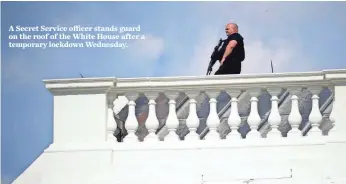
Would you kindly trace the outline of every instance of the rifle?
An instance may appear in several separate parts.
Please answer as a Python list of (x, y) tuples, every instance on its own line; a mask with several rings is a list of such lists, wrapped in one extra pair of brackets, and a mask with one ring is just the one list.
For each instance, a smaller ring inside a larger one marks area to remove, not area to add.
[(211, 75), (210, 74), (212, 70), (212, 68), (216, 61), (220, 59), (219, 56), (219, 55), (218, 51), (223, 41), (221, 38), (220, 39), (217, 46), (214, 47), (214, 50), (210, 57), (211, 59), (209, 63), (209, 65), (207, 71), (207, 75)]

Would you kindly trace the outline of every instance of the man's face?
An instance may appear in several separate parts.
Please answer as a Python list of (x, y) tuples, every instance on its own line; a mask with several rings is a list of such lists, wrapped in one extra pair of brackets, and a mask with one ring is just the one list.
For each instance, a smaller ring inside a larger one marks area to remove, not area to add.
[(230, 35), (234, 33), (233, 28), (229, 23), (228, 25), (226, 25), (225, 31), (226, 35)]

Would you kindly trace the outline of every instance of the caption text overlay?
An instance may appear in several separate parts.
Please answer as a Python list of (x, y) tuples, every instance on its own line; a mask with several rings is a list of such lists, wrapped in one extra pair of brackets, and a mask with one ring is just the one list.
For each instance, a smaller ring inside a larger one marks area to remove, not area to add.
[(59, 26), (61, 25), (53, 26), (28, 26), (12, 25), (9, 27), (8, 46), (10, 48), (28, 49), (33, 48), (39, 49), (58, 48), (117, 48), (124, 49), (129, 47), (129, 41), (134, 40), (144, 40), (146, 39), (145, 35), (141, 34), (141, 25), (124, 27), (118, 26), (83, 26), (79, 25), (67, 26)]

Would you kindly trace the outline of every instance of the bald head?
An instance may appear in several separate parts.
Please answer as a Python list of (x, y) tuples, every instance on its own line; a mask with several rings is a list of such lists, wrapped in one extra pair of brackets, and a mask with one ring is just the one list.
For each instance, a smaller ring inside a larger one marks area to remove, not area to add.
[(237, 30), (238, 30), (238, 25), (235, 23), (229, 23), (228, 25)]
[(231, 35), (231, 34), (239, 32), (238, 31), (238, 25), (235, 23), (228, 23), (226, 26), (225, 30), (227, 35)]

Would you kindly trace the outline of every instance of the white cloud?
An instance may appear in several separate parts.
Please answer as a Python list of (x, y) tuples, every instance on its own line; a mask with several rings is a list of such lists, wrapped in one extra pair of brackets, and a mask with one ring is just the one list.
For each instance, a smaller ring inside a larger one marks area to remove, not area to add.
[[(261, 73), (271, 73), (270, 61), (273, 60), (274, 72), (285, 72), (297, 70), (302, 71), (309, 69), (306, 63), (303, 66), (298, 58), (303, 59), (303, 56), (299, 52), (299, 47), (294, 46), (296, 43), (289, 44), (289, 42), (279, 40), (274, 38), (271, 42), (264, 42), (259, 39), (254, 39), (244, 36), (246, 41), (245, 40), (246, 59), (242, 63), (242, 74)], [(169, 67), (178, 75), (205, 75), (209, 62), (210, 56), (214, 48), (218, 41), (217, 30), (209, 29), (204, 28), (198, 40), (194, 45), (192, 49), (193, 54), (182, 62), (172, 62), (173, 66)], [(218, 62), (214, 65), (212, 74), (219, 68), (219, 64)], [(299, 68), (295, 65), (299, 64)], [(183, 61), (183, 58), (179, 59)]]
[[(184, 72), (189, 75), (203, 75), (207, 72), (207, 68), (209, 64), (211, 54), (212, 54), (214, 48), (218, 43), (219, 38), (217, 32), (218, 34), (218, 30), (214, 28), (210, 28), (208, 29), (203, 29), (200, 34), (199, 39), (193, 48), (193, 55), (187, 61), (187, 66), (184, 66), (185, 70)], [(219, 64), (218, 65), (218, 61), (213, 68), (213, 71), (216, 71)]]
[(126, 51), (127, 57), (127, 58), (132, 61), (136, 63), (133, 64), (137, 64), (143, 62), (147, 63), (148, 62), (154, 62), (160, 57), (163, 52), (164, 46), (164, 42), (163, 38), (157, 37), (153, 35), (147, 34), (145, 35), (146, 39), (143, 40), (139, 39), (131, 43), (129, 43), (129, 46)]
[[(217, 14), (210, 14), (200, 17), (201, 21), (199, 21), (200, 29), (198, 38), (194, 45), (188, 49), (194, 54), (181, 54), (173, 60), (176, 62), (171, 62), (169, 74), (173, 73), (176, 75), (205, 75), (207, 70), (211, 53), (221, 35), (225, 38), (223, 30), (226, 23), (233, 19), (238, 23), (240, 31), (244, 38), (246, 53), (246, 58), (242, 64), (242, 74), (263, 73), (271, 73), (270, 61), (273, 60), (274, 69), (274, 73), (281, 72), (308, 71), (311, 67), (310, 62), (306, 59), (302, 53), (301, 42), (292, 36), (282, 37), (280, 34), (272, 34), (268, 36), (268, 32), (272, 33), (276, 33), (275, 30), (265, 30), (266, 26), (280, 23), (285, 24), (282, 20), (293, 21), (291, 20), (299, 21), (296, 15), (287, 16), (291, 13), (285, 4), (273, 3), (232, 3), (228, 4), (220, 3), (204, 3), (198, 5), (194, 11), (197, 14), (202, 14), (206, 11), (217, 12)], [(298, 8), (300, 17), (306, 14), (313, 13), (313, 11), (306, 12), (304, 8)], [(214, 65), (212, 74), (219, 68), (219, 62)], [(286, 4), (295, 8), (296, 4)], [(228, 8), (232, 6), (232, 11)], [(286, 33), (293, 32), (288, 30)], [(260, 24), (263, 26), (258, 26)]]
[[(160, 37), (149, 34), (145, 34), (146, 39), (142, 40), (137, 40), (129, 42), (129, 47), (125, 49), (123, 53), (120, 54), (116, 52), (110, 57), (117, 58), (122, 60), (119, 62), (123, 62), (121, 70), (124, 71), (119, 71), (118, 74), (122, 73), (122, 76), (127, 77), (149, 77), (154, 76), (156, 70), (159, 62), (157, 62), (164, 51), (165, 45), (164, 39)], [(119, 67), (121, 65), (117, 64), (115, 67)]]
[[(296, 66), (293, 64), (297, 64), (297, 60), (293, 59), (301, 56), (297, 50), (295, 49), (294, 45), (290, 45), (284, 42), (281, 42), (271, 46), (267, 44), (260, 40), (251, 40), (246, 46), (246, 58), (243, 62), (243, 68), (242, 73), (271, 73), (271, 69), (270, 62), (272, 60), (275, 73), (292, 71)], [(305, 67), (299, 69), (306, 69)]]

